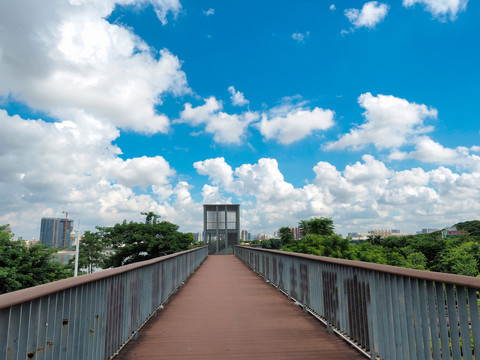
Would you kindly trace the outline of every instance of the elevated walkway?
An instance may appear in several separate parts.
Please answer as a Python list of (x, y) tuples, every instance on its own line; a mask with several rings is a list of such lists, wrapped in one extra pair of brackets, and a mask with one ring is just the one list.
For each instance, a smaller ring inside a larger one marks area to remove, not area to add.
[(114, 359), (117, 360), (168, 359), (365, 359), (366, 358), (337, 336), (329, 333), (323, 324), (304, 312), (284, 295), (268, 284), (233, 255), (209, 256), (203, 264), (162, 310), (140, 330), (138, 339), (130, 341)]

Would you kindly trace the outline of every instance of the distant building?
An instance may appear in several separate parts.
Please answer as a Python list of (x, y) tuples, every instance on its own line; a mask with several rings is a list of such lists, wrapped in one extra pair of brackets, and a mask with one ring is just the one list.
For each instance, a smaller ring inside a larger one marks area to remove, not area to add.
[(247, 242), (251, 241), (251, 234), (246, 230), (241, 230), (240, 238), (245, 242)]
[(302, 239), (303, 237), (303, 236), (299, 227), (293, 227), (292, 226), (291, 231), (293, 235), (295, 240)]
[(73, 220), (66, 220), (64, 219), (47, 217), (41, 219), (40, 237), (40, 243), (45, 246), (57, 248), (65, 247), (67, 248), (71, 247), (70, 238), (70, 234), (73, 229)]
[(389, 229), (374, 229), (369, 231), (369, 234), (375, 236), (387, 237), (392, 235), (392, 231)]
[(438, 229), (434, 228), (426, 228), (424, 229), (420, 230), (422, 231), (417, 231), (417, 234), (426, 234), (438, 231)]
[(399, 236), (397, 237), (413, 235), (412, 234), (406, 233), (401, 233), (400, 230), (393, 229), (373, 229), (375, 230), (370, 230), (367, 235), (368, 236), (379, 236), (382, 238), (392, 236)]
[(400, 230), (392, 229), (374, 229), (366, 233), (352, 232), (348, 233), (348, 237), (351, 237), (352, 240), (365, 240), (372, 236), (379, 236), (383, 238), (391, 236), (397, 236), (397, 237), (413, 235), (411, 234), (405, 233), (401, 233)]
[(267, 234), (257, 234), (256, 236), (256, 240), (260, 240), (260, 241), (264, 240), (268, 240), (273, 238), (273, 235)]
[(442, 238), (454, 237), (468, 234), (468, 232), (463, 230), (457, 230), (456, 227), (451, 227), (442, 230)]
[(200, 242), (202, 241), (202, 237), (201, 235), (203, 234), (199, 233), (192, 233), (195, 242)]

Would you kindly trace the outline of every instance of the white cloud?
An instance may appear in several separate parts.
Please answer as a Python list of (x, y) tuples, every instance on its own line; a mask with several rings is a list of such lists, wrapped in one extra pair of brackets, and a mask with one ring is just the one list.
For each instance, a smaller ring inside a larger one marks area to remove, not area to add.
[(292, 34), (292, 39), (293, 39), (300, 43), (304, 43), (306, 39), (309, 35), (310, 34), (308, 30), (307, 32), (304, 33), (296, 32)]
[(273, 108), (268, 112), (262, 114), (261, 120), (257, 125), (261, 133), (267, 140), (274, 139), (279, 143), (287, 145), (302, 139), (316, 131), (328, 129), (334, 125), (333, 119), (334, 115), (334, 111), (315, 107), (312, 111), (303, 103), (293, 104), (285, 100), (284, 103), (278, 106)]
[(180, 114), (180, 118), (175, 122), (184, 123), (188, 123), (194, 126), (205, 124), (205, 131), (212, 134), (215, 142), (230, 144), (240, 144), (245, 135), (246, 129), (250, 123), (258, 119), (258, 113), (247, 111), (239, 115), (235, 114), (229, 114), (222, 112), (223, 106), (221, 102), (216, 100), (213, 96), (205, 100), (205, 104), (194, 108), (190, 103), (186, 103), (184, 109)]
[(407, 143), (411, 143), (421, 134), (431, 131), (432, 127), (427, 127), (422, 123), (426, 118), (437, 118), (437, 110), (426, 106), (408, 102), (407, 100), (388, 95), (382, 95), (374, 96), (370, 93), (364, 93), (358, 99), (359, 105), (365, 109), (363, 115), (366, 121), (359, 126), (351, 129), (349, 133), (345, 134), (337, 141), (328, 143), (325, 147), (327, 150), (342, 149), (349, 147), (357, 150), (368, 144), (373, 144), (378, 150), (388, 149), (395, 150)]
[(246, 99), (245, 99), (244, 95), (242, 92), (238, 91), (237, 92), (233, 86), (229, 86), (228, 89), (228, 91), (231, 95), (230, 99), (231, 99), (233, 105), (236, 106), (243, 106), (248, 104), (250, 102)]
[(426, 163), (431, 163), (440, 165), (453, 166), (471, 171), (480, 171), (480, 156), (471, 153), (476, 151), (476, 146), (469, 149), (464, 147), (458, 147), (454, 149), (448, 148), (426, 136), (421, 136), (415, 140), (415, 149), (409, 153), (405, 152), (392, 154), (389, 158), (392, 160), (404, 160), (409, 158), (419, 160)]
[(232, 191), (233, 189), (233, 171), (231, 167), (226, 163), (224, 158), (222, 156), (221, 158), (209, 159), (202, 161), (195, 162), (193, 165), (199, 174), (209, 176), (210, 180), (216, 185), (220, 185), (224, 186), (227, 190)]
[(229, 195), (236, 195), (242, 204), (242, 227), (259, 226), (258, 231), (268, 231), (270, 227), (293, 226), (300, 220), (315, 216), (325, 216), (332, 217), (339, 231), (367, 231), (373, 228), (398, 228), (406, 232), (413, 232), (424, 227), (444, 227), (461, 220), (477, 218), (480, 205), (476, 200), (480, 194), (480, 172), (457, 174), (443, 167), (429, 171), (418, 168), (407, 170), (397, 171), (390, 169), (382, 162), (369, 155), (364, 155), (361, 162), (346, 166), (343, 171), (337, 170), (335, 166), (327, 162), (320, 162), (313, 168), (316, 177), (313, 183), (299, 188), (285, 180), (275, 159), (262, 158), (255, 164), (243, 164), (234, 170), (232, 179), (229, 165), (221, 158), (222, 167), (229, 168), (225, 177), (218, 176), (219, 170), (213, 166), (203, 168), (202, 174), (209, 176), (215, 185), (204, 186), (204, 195), (211, 195), (210, 199), (224, 199)]
[(203, 14), (207, 16), (209, 16), (214, 15), (215, 11), (213, 8), (209, 8), (208, 10), (203, 10)]
[(158, 54), (126, 27), (108, 23), (105, 19), (113, 10), (116, 4), (152, 4), (160, 20), (165, 24), (167, 12), (178, 13), (181, 4), (176, 0), (140, 1), (127, 0), (123, 1), (82, 2), (54, 1), (41, 4), (33, 0), (26, 3), (0, 2), (0, 79), (0, 96), (11, 96), (56, 118), (72, 117), (75, 112), (81, 111), (91, 116), (108, 121), (119, 127), (145, 133), (167, 132), (169, 124), (168, 118), (156, 112), (155, 106), (161, 103), (161, 95), (168, 93), (179, 95), (190, 92), (179, 59), (164, 48)]
[(361, 10), (353, 8), (347, 9), (345, 11), (345, 15), (355, 28), (367, 27), (371, 29), (373, 28), (386, 17), (386, 16), (390, 7), (386, 4), (379, 3), (376, 1), (372, 1), (364, 4)]
[(231, 203), (231, 198), (226, 198), (221, 194), (220, 189), (218, 186), (211, 186), (207, 184), (205, 184), (202, 189), (203, 203), (206, 204), (226, 204)]
[(418, 3), (423, 4), (428, 12), (432, 13), (433, 16), (443, 21), (448, 17), (452, 20), (456, 19), (458, 13), (466, 10), (468, 0), (403, 0), (403, 6), (407, 7), (411, 7)]
[(337, 9), (336, 8), (334, 4), (331, 4), (329, 8), (332, 12), (333, 11)]
[(129, 187), (138, 186), (145, 188), (153, 184), (158, 185), (162, 185), (169, 182), (169, 178), (175, 176), (175, 171), (171, 169), (169, 163), (161, 156), (150, 157), (142, 156), (143, 157), (123, 160), (116, 158), (115, 161), (99, 165), (106, 168), (110, 167), (109, 171), (113, 179), (124, 185)]
[(119, 158), (121, 151), (118, 147), (111, 145), (120, 133), (112, 126), (85, 115), (79, 116), (73, 121), (67, 121), (52, 123), (39, 120), (25, 120), (17, 116), (9, 116), (4, 110), (0, 110), (0, 121), (2, 128), (0, 135), (0, 204), (4, 221), (11, 224), (14, 228), (18, 226), (25, 230), (24, 236), (31, 234), (37, 237), (40, 216), (61, 216), (61, 211), (67, 210), (80, 213), (75, 220), (81, 218), (82, 226), (113, 224), (126, 218), (134, 219), (139, 217), (141, 211), (156, 211), (164, 215), (164, 207), (150, 195), (135, 194), (132, 188), (137, 186), (146, 188), (152, 186), (157, 193), (163, 192), (163, 200), (171, 195), (167, 192), (175, 172), (163, 157), (144, 157), (123, 160)]

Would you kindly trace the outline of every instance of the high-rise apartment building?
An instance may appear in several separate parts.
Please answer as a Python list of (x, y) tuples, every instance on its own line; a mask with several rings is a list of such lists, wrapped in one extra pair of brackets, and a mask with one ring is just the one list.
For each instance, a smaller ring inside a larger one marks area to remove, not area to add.
[(70, 234), (73, 229), (73, 220), (68, 220), (64, 219), (47, 217), (41, 219), (40, 237), (40, 243), (45, 246), (59, 248), (64, 247), (68, 248), (71, 246), (70, 239)]

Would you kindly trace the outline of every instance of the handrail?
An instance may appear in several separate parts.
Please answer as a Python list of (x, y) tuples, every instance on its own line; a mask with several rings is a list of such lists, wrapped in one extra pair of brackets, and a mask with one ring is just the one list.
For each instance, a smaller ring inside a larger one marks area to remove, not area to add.
[(377, 264), (242, 246), (236, 246), (235, 255), (263, 277), (325, 323), (328, 327), (347, 340), (373, 359), (471, 359), (480, 357), (480, 321), (478, 306), (480, 279), (472, 277), (401, 268)]
[(208, 255), (208, 247), (203, 247), (185, 251), (100, 272), (62, 280), (34, 287), (0, 295), (0, 359), (34, 358), (63, 359), (110, 359), (134, 336), (143, 325), (201, 264)]
[(370, 270), (377, 271), (394, 275), (406, 276), (422, 280), (435, 281), (439, 281), (443, 283), (469, 287), (477, 289), (480, 289), (480, 278), (478, 277), (469, 276), (445, 273), (413, 269), (381, 264), (359, 261), (335, 258), (299, 253), (287, 252), (276, 250), (259, 248), (242, 245), (238, 245), (239, 247), (252, 248), (256, 250), (282, 254), (290, 254), (293, 256), (301, 258), (310, 259), (327, 263), (335, 264)]
[(77, 277), (73, 277), (52, 282), (3, 294), (0, 295), (0, 309), (1, 309), (15, 305), (57, 292), (73, 287), (93, 282), (140, 268), (148, 266), (165, 260), (174, 257), (191, 252), (197, 249), (191, 249), (184, 251), (175, 253), (156, 258), (130, 264), (119, 267), (104, 270), (89, 274), (85, 274)]

